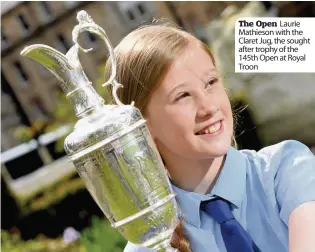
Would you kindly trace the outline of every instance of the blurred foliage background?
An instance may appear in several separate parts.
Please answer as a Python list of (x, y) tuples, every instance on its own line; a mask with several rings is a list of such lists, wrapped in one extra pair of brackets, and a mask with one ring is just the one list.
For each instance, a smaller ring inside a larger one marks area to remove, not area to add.
[(1, 233), (1, 237), (2, 251), (5, 252), (63, 252), (105, 252), (103, 251), (119, 252), (123, 250), (127, 242), (122, 237), (115, 229), (111, 228), (110, 224), (104, 219), (97, 217), (93, 217), (91, 226), (83, 230), (80, 236), (76, 241), (67, 244), (62, 237), (54, 239), (48, 238), (42, 235), (39, 236), (32, 240), (24, 241), (20, 236), (18, 231), (12, 233), (2, 230)]
[[(299, 99), (295, 96), (289, 97), (283, 90), (291, 90), (295, 82), (301, 82), (297, 91), (292, 93), (300, 94), (302, 84), (313, 85), (314, 77), (304, 75), (295, 81), (292, 75), (282, 81), (274, 79), (275, 75), (235, 75), (234, 62), (234, 22), (239, 15), (301, 17), (315, 16), (315, 5), (304, 2), (250, 2), (246, 1), (234, 2), (226, 1), (200, 2), (196, 1), (184, 2), (166, 2), (162, 1), (150, 2), (107, 2), (51, 1), (25, 2), (8, 1), (6, 11), (1, 1), (2, 39), (1, 96), (10, 95), (14, 103), (2, 104), (1, 116), (2, 124), (2, 140), (11, 133), (18, 142), (27, 144), (32, 140), (38, 140), (41, 136), (54, 131), (65, 125), (72, 128), (77, 120), (72, 105), (61, 90), (55, 77), (37, 64), (27, 59), (21, 59), (20, 52), (25, 45), (40, 43), (50, 45), (65, 54), (71, 45), (71, 31), (76, 24), (75, 15), (81, 9), (86, 9), (95, 21), (106, 30), (113, 44), (117, 44), (119, 40), (129, 32), (145, 22), (151, 21), (156, 17), (171, 20), (203, 40), (219, 58), (218, 63), (223, 74), (225, 84), (236, 87), (232, 98), (242, 103), (242, 109), (238, 116), (240, 122), (244, 120), (248, 130), (245, 135), (242, 128), (236, 135), (247, 136), (247, 141), (243, 141), (244, 146), (253, 149), (258, 149), (263, 145), (289, 137), (314, 144), (311, 135), (314, 131), (312, 125), (314, 106), (305, 103), (305, 99)], [(27, 179), (43, 168), (56, 161), (48, 158), (47, 163), (17, 179), (8, 178), (6, 169), (2, 169), (1, 186), (2, 223), (10, 219), (8, 226), (1, 230), (1, 244), (3, 252), (115, 252), (122, 251), (126, 244), (124, 238), (111, 226), (86, 190), (83, 182), (76, 172), (60, 177), (58, 181), (46, 184), (39, 180), (34, 182), (40, 187), (36, 193), (20, 198), (14, 189), (20, 180)], [(94, 36), (82, 34), (82, 45), (87, 48), (91, 45), (95, 50), (82, 56), (82, 65), (97, 92), (109, 103), (112, 99), (108, 88), (100, 87), (104, 81), (104, 62), (107, 57), (106, 49)], [(78, 232), (69, 238), (61, 228), (70, 219)], [(29, 119), (13, 125), (13, 109), (15, 105), (21, 116)], [(54, 146), (56, 152), (65, 154), (63, 146), (66, 135), (59, 138)], [(298, 102), (289, 108), (287, 103), (281, 110), (279, 101), (283, 99)], [(309, 109), (306, 116), (296, 119), (302, 106)], [(28, 161), (23, 160), (12, 168), (22, 171)], [(269, 91), (264, 93), (255, 92), (257, 87), (265, 87), (271, 82)], [(259, 121), (260, 113), (269, 115), (273, 111), (277, 117), (264, 118)], [(254, 117), (246, 117), (243, 112), (248, 105)], [(291, 113), (282, 120), (277, 118), (286, 111)], [(42, 227), (48, 234), (33, 234)], [(277, 90), (274, 83), (286, 86)], [(7, 119), (7, 129), (4, 129), (5, 119)], [(45, 151), (40, 150), (42, 155), (47, 156)], [(77, 219), (72, 218), (74, 214), (78, 214)], [(50, 232), (54, 227), (56, 232)], [(304, 124), (297, 124), (303, 120)]]

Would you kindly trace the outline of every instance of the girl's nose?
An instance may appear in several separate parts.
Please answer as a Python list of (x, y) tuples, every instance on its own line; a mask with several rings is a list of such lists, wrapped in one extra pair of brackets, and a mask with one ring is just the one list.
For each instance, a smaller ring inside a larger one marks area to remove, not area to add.
[(210, 97), (206, 95), (202, 95), (199, 99), (197, 111), (197, 116), (198, 118), (202, 118), (208, 116), (213, 116), (219, 109), (214, 100), (210, 99)]

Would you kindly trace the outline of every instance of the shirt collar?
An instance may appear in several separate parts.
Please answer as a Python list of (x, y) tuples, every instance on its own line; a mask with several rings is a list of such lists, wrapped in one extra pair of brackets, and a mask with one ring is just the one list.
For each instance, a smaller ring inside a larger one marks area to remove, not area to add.
[(232, 147), (230, 147), (227, 153), (224, 165), (214, 186), (210, 194), (205, 195), (194, 192), (189, 192), (179, 188), (173, 185), (173, 189), (177, 194), (176, 198), (181, 210), (181, 216), (189, 223), (195, 226), (199, 227), (201, 226), (200, 219), (200, 206), (201, 202), (205, 201), (210, 200), (216, 197), (220, 197), (227, 200), (233, 204), (238, 208), (240, 207), (245, 194), (246, 178), (246, 162), (245, 158), (239, 151)]

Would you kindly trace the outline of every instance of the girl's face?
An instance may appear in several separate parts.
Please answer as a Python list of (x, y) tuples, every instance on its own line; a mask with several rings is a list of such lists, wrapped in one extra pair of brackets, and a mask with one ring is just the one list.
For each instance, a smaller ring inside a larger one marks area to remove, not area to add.
[(158, 89), (153, 93), (146, 109), (146, 117), (148, 121), (148, 126), (162, 157), (166, 156), (170, 157), (174, 156), (198, 160), (219, 157), (225, 155), (231, 143), (233, 131), (233, 120), (231, 106), (223, 85), (220, 80), (216, 69), (209, 55), (198, 45), (194, 42), (190, 42), (186, 49), (175, 61), (169, 70)]

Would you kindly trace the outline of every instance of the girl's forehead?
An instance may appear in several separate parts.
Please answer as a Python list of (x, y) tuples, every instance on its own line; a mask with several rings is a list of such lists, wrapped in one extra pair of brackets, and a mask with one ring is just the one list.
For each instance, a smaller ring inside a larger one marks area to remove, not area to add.
[[(211, 58), (208, 52), (204, 51), (206, 50), (199, 44), (197, 43), (189, 43), (183, 51), (183, 52), (176, 57), (173, 63), (173, 67), (174, 71), (179, 70), (194, 70), (194, 72), (204, 72), (206, 68), (207, 69), (211, 68), (215, 68), (214, 63)], [(172, 71), (172, 69), (169, 70)]]
[(177, 85), (184, 81), (188, 78), (192, 78), (197, 77), (200, 79), (208, 78), (211, 75), (216, 74), (217, 71), (213, 62), (210, 56), (202, 47), (195, 44), (187, 46), (183, 52), (183, 53), (178, 56), (170, 67), (165, 76), (163, 83), (168, 86), (172, 86)]

